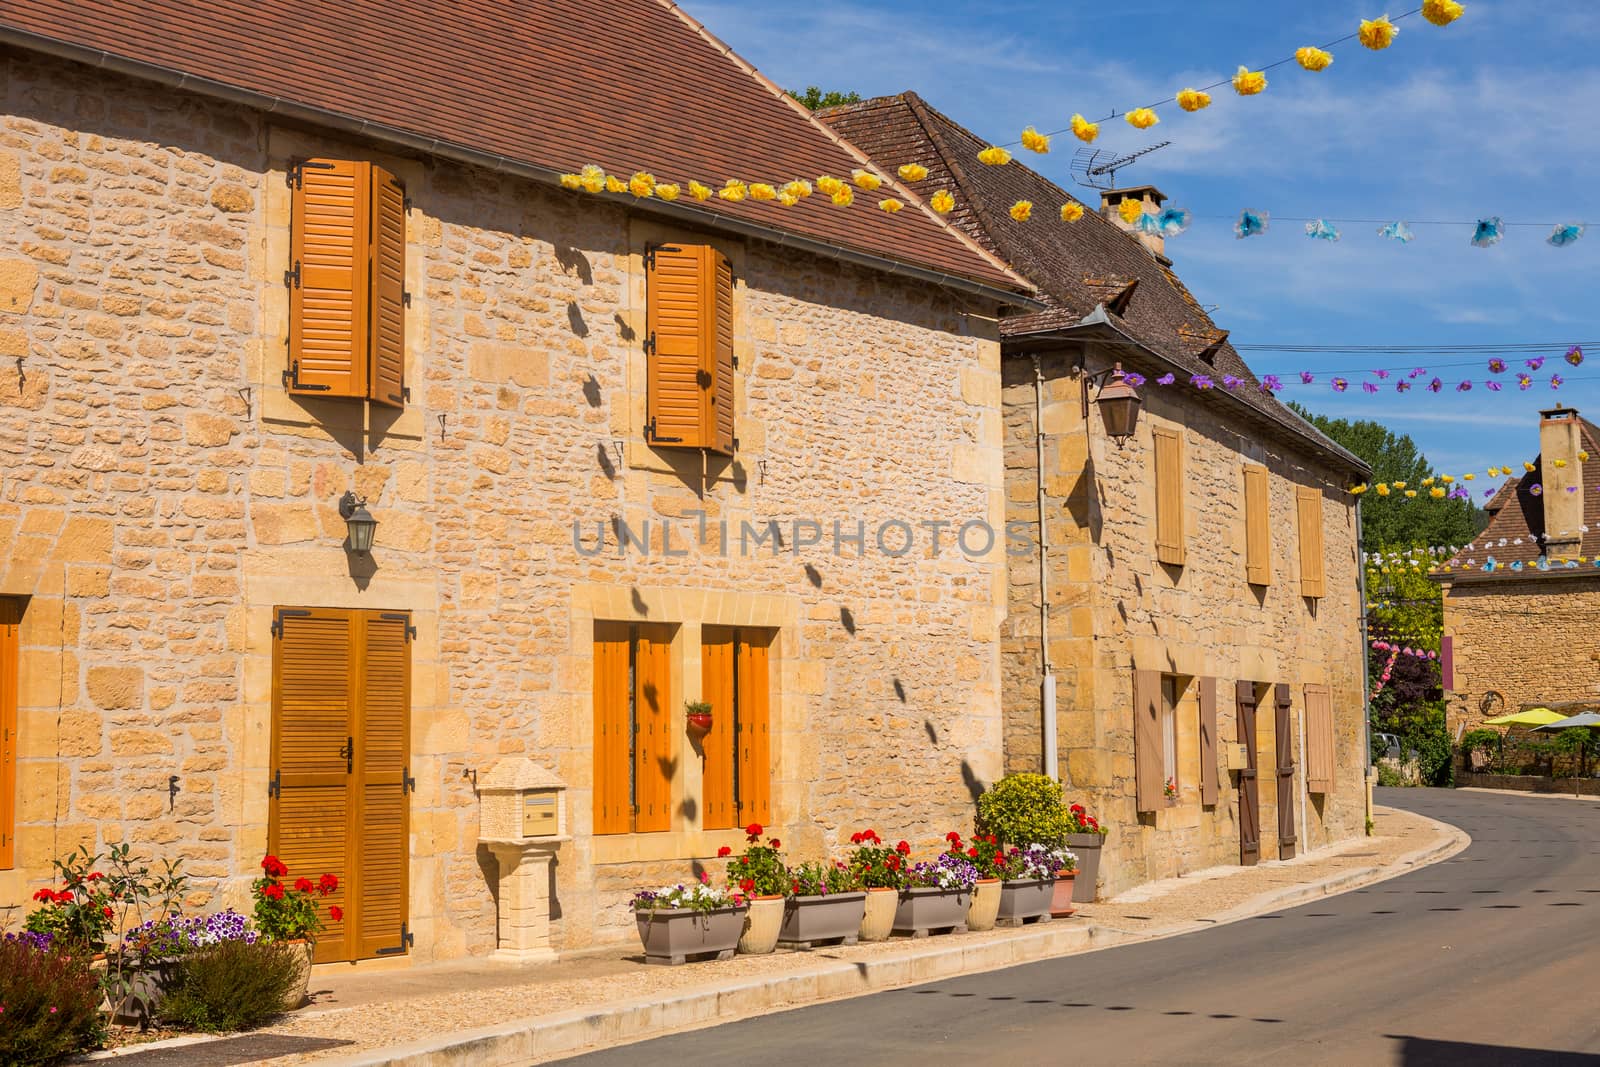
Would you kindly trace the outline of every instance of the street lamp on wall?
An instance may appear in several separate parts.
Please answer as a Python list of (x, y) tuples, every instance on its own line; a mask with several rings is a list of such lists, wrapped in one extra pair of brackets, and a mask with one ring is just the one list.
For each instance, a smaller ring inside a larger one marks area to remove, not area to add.
[(1085, 406), (1087, 406), (1087, 391), (1091, 381), (1100, 386), (1095, 402), (1100, 411), (1106, 433), (1120, 446), (1135, 433), (1142, 400), (1117, 362), (1113, 369), (1094, 376), (1084, 375)]
[(357, 498), (353, 492), (347, 491), (339, 501), (339, 513), (346, 522), (350, 548), (357, 556), (366, 556), (370, 551), (374, 541), (377, 520), (367, 511), (365, 498)]

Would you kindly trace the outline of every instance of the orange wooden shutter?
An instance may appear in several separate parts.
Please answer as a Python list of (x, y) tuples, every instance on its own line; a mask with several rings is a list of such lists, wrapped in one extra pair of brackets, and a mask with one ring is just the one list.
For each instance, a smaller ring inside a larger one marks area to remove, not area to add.
[[(337, 609), (280, 609), (277, 614), (279, 633), (274, 643), (273, 727), (268, 849), (288, 867), (291, 879), (332, 873), (340, 879), (339, 891), (322, 901), (349, 911), (352, 874), (348, 862), (353, 839), (361, 833), (349, 788), (357, 719), (359, 650), (355, 646), (353, 613)], [(315, 959), (320, 962), (353, 958), (345, 923), (329, 923), (317, 937)]]
[(1184, 479), (1182, 438), (1180, 432), (1167, 428), (1157, 428), (1153, 430), (1156, 492), (1156, 539), (1158, 560), (1162, 563), (1181, 566), (1185, 563), (1184, 504)]
[(1265, 467), (1247, 465), (1244, 470), (1245, 508), (1245, 532), (1247, 583), (1255, 585), (1269, 585), (1271, 580), (1270, 568), (1271, 538), (1269, 518), (1268, 473)]
[(345, 921), (354, 923), (356, 956), (362, 958), (404, 952), (403, 934), (408, 923), (409, 813), (408, 773), (410, 704), (410, 615), (404, 612), (366, 612), (362, 620), (362, 709), (354, 757), (354, 775), (359, 789), (359, 843), (354, 897)]
[(671, 780), (676, 760), (671, 727), (676, 719), (671, 705), (670, 650), (672, 627), (653, 624), (638, 625), (634, 656), (635, 670), (635, 758), (634, 831), (639, 832), (667, 831), (671, 824)]
[(1199, 711), (1200, 771), (1199, 779), (1202, 806), (1215, 806), (1218, 800), (1218, 765), (1216, 741), (1217, 735), (1217, 708), (1216, 679), (1212, 677), (1203, 677), (1198, 680)]
[(368, 396), (375, 403), (402, 408), (406, 398), (405, 372), (405, 307), (406, 216), (404, 187), (395, 176), (380, 167), (372, 166), (371, 269), (372, 287), (370, 338), (371, 342), (371, 367)]
[(16, 779), (20, 646), (19, 637), (21, 613), (19, 600), (0, 597), (0, 870), (15, 867)]
[(1302, 595), (1309, 598), (1319, 598), (1325, 595), (1324, 559), (1322, 522), (1323, 518), (1322, 494), (1317, 488), (1297, 487), (1297, 510), (1300, 554)]
[(1305, 686), (1306, 728), (1307, 788), (1309, 792), (1325, 794), (1332, 791), (1335, 767), (1333, 721), (1330, 691), (1326, 685), (1309, 684)]
[(727, 259), (714, 249), (705, 245), (652, 244), (646, 251), (647, 320), (645, 345), (647, 356), (647, 437), (653, 444), (732, 453), (733, 444), (732, 273)]
[(734, 634), (731, 629), (707, 626), (702, 629), (702, 700), (712, 706), (712, 726), (700, 743), (704, 754), (703, 783), (703, 829), (727, 829), (738, 825), (735, 807), (735, 771)]
[(743, 630), (738, 632), (736, 674), (739, 717), (737, 741), (738, 747), (738, 782), (741, 825), (755, 822), (767, 824), (772, 821), (771, 792), (770, 693), (769, 662), (770, 632)]
[(1162, 804), (1164, 793), (1164, 753), (1161, 726), (1162, 691), (1161, 674), (1155, 671), (1135, 670), (1134, 675), (1134, 733), (1136, 796), (1136, 809), (1140, 812), (1153, 812)]
[(370, 280), (371, 173), (369, 163), (337, 160), (310, 160), (297, 166), (293, 197), (291, 231), (289, 392), (297, 394), (365, 398), (368, 391)]
[(712, 248), (710, 253), (713, 276), (712, 312), (715, 330), (711, 354), (713, 360), (710, 405), (713, 417), (715, 436), (709, 447), (716, 452), (727, 455), (733, 454), (735, 447), (733, 312), (733, 278), (731, 265), (725, 256)]
[(630, 638), (627, 624), (598, 622), (594, 626), (594, 834), (628, 833), (632, 828), (631, 773), (630, 761), (631, 729), (629, 717)]

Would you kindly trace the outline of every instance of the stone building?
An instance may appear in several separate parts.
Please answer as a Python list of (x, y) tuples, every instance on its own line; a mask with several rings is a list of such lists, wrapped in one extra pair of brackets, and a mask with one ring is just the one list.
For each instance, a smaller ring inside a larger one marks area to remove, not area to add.
[[(1006, 770), (1054, 773), (1110, 828), (1101, 863), (1102, 893), (1203, 867), (1278, 857), (1364, 832), (1366, 796), (1357, 522), (1347, 487), (1366, 478), (1366, 466), (1286, 409), (1246, 365), (1176, 276), (1159, 235), (1134, 234), (1117, 209), (1130, 198), (1148, 215), (1159, 211), (1165, 197), (1152, 187), (1108, 191), (1075, 222), (1059, 216), (1074, 197), (1020, 163), (984, 167), (974, 159), (985, 143), (910, 93), (831, 110), (823, 119), (886, 167), (916, 162), (929, 170), (922, 187), (954, 191), (956, 226), (1038, 286), (1049, 307), (1002, 322), (1007, 520), (1032, 531), (1040, 552), (1008, 560), (1007, 615), (1002, 638)], [(1111, 440), (1096, 400), (1118, 366), (1139, 376), (1143, 407), (1131, 438)], [(1017, 222), (1010, 208), (1031, 203), (1033, 218)]]
[[(482, 955), (518, 931), (517, 951), (569, 948), (628, 934), (630, 892), (684, 875), (759, 819), (800, 858), (840, 843), (862, 822), (928, 844), (971, 819), (973, 785), (1001, 774), (1000, 629), (1007, 616), (1003, 549), (951, 543), (964, 523), (998, 530), (1007, 515), (998, 318), (1031, 303), (1032, 286), (893, 182), (848, 208), (780, 189), (871, 165), (674, 7), (658, 0), (504, 5), (256, 4), (227, 0), (145, 7), (95, 0), (43, 0), (0, 10), (0, 694), (7, 743), (0, 815), (0, 905), (22, 907), (68, 850), (123, 842), (184, 860), (197, 906), (246, 905), (247, 884), (271, 849), (297, 874), (339, 873), (344, 916), (319, 941), (319, 960)], [(498, 887), (519, 846), (484, 842), (479, 789), (556, 788), (527, 802), (526, 827), (552, 797), (565, 831), (538, 847), (554, 873)], [(585, 163), (635, 182), (635, 193), (572, 190)], [(709, 734), (686, 730), (686, 701), (714, 704)], [(691, 179), (718, 188), (736, 175), (736, 192), (697, 199)], [(892, 215), (872, 203), (891, 192), (912, 205)]]
[(1442, 668), (1448, 730), (1453, 739), (1487, 719), (1539, 705), (1569, 713), (1600, 704), (1600, 498), (1585, 471), (1600, 454), (1600, 429), (1569, 406), (1540, 412), (1539, 453), (1527, 472), (1506, 482), (1484, 507), (1490, 521), (1483, 532), (1433, 573), (1443, 590)]

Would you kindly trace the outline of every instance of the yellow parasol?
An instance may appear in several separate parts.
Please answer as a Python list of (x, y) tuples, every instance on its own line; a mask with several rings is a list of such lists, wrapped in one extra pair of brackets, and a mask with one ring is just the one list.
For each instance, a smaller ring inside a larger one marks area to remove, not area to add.
[(1484, 721), (1483, 725), (1517, 725), (1540, 726), (1563, 721), (1568, 717), (1545, 708), (1539, 707), (1516, 713), (1505, 715)]

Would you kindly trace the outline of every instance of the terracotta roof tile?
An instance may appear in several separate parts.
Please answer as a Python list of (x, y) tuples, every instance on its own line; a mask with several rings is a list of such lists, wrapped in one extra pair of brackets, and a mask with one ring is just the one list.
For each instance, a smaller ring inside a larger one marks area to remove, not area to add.
[[(550, 0), (514, 4), (484, 0), (145, 0), (35, 0), (0, 6), (0, 41), (42, 48), (29, 34), (63, 43), (87, 60), (99, 53), (375, 124), (375, 138), (391, 130), (554, 172), (574, 171), (591, 161), (625, 176), (638, 168), (683, 184), (692, 178), (718, 188), (730, 177), (780, 184), (794, 178), (845, 177), (865, 160), (667, 0)], [(859, 195), (853, 207), (841, 210), (819, 195), (786, 209), (773, 202), (707, 201), (707, 220), (730, 216), (856, 251), (1011, 290), (1027, 291), (1027, 285), (925, 209), (888, 214), (875, 208), (885, 193)]]

